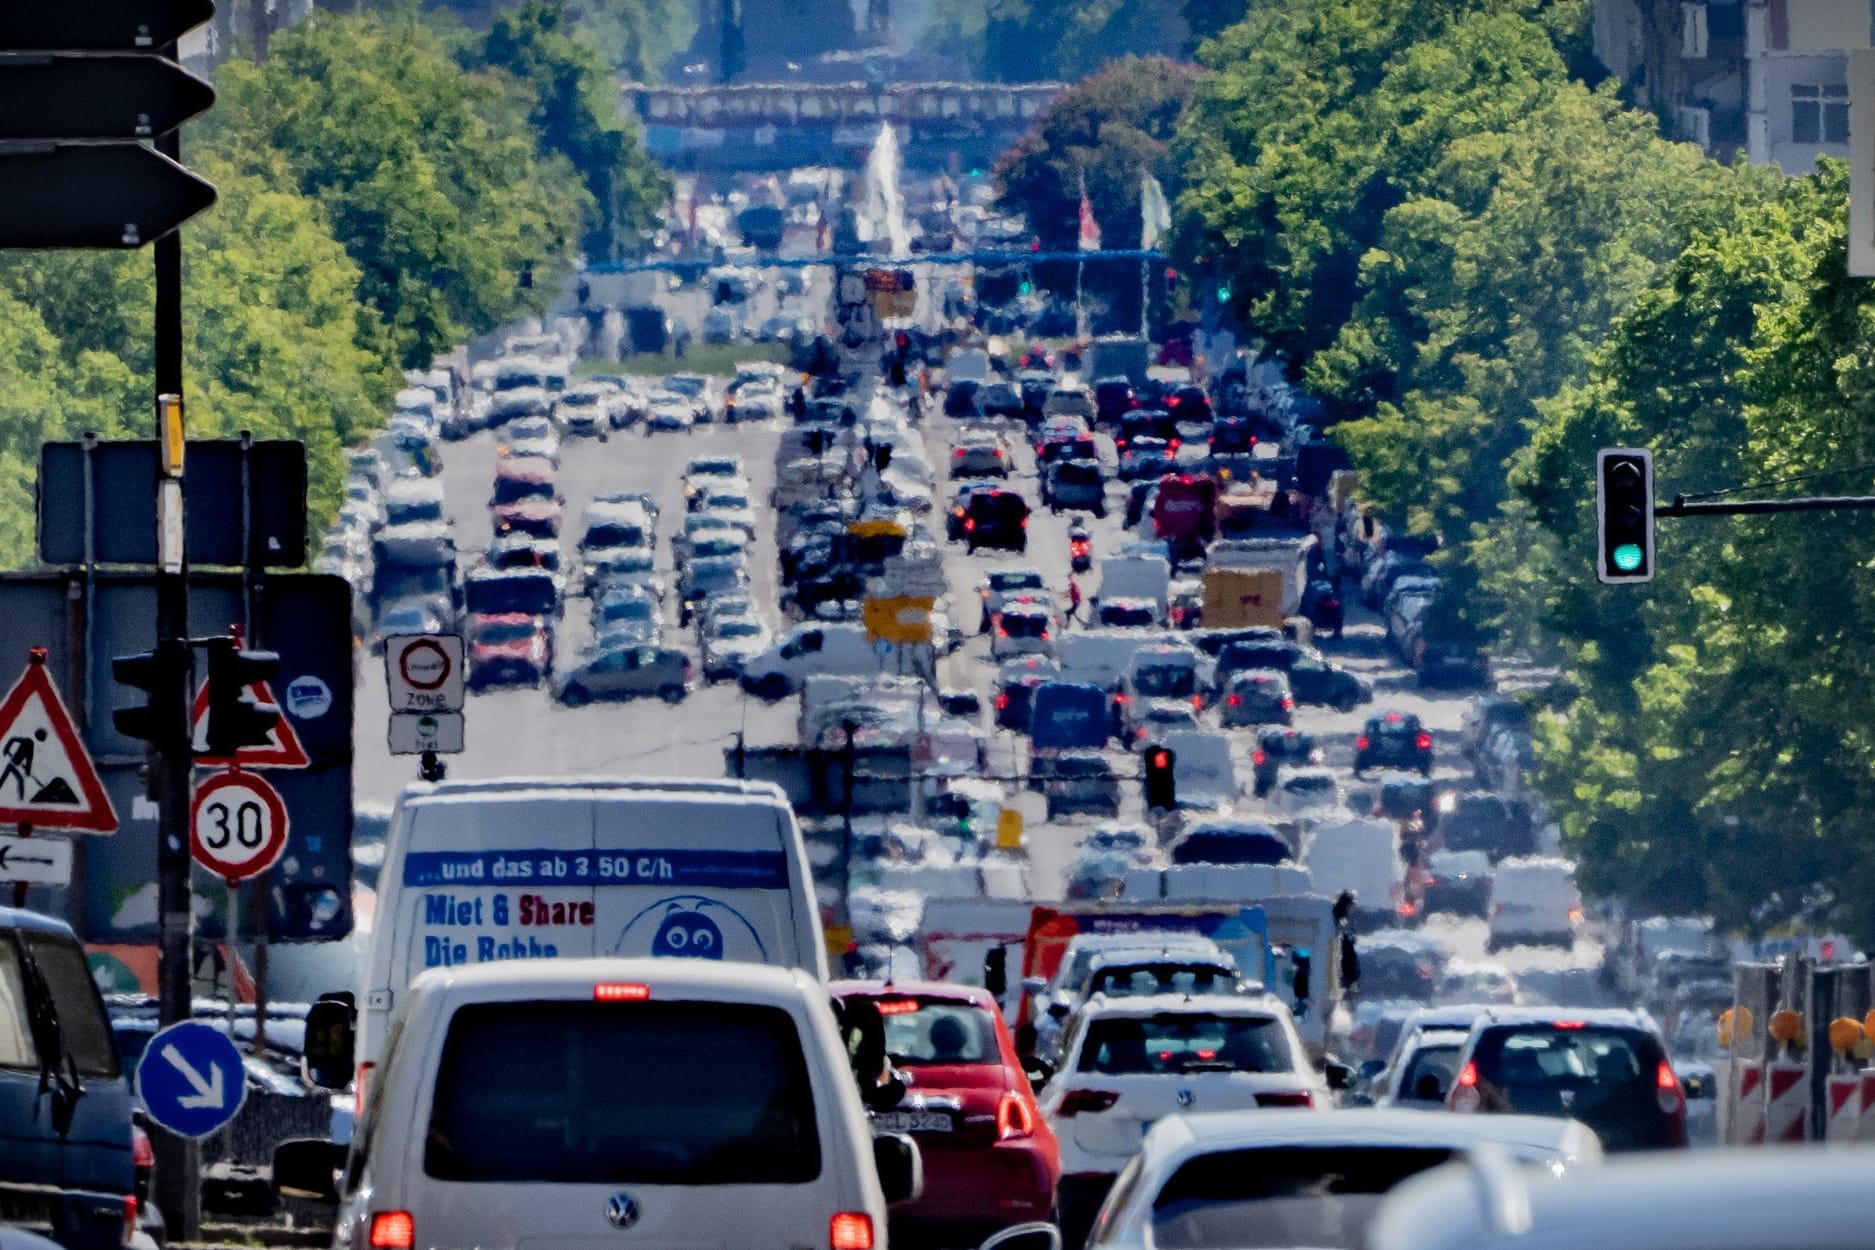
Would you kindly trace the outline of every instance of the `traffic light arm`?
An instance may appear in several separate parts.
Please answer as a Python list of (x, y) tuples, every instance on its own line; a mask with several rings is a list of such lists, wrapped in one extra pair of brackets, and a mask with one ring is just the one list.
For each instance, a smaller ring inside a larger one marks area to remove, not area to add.
[(1763, 514), (1844, 510), (1875, 510), (1875, 496), (1827, 497), (1805, 497), (1786, 499), (1719, 501), (1688, 501), (1677, 495), (1671, 504), (1657, 504), (1654, 513), (1655, 517), (1686, 517)]

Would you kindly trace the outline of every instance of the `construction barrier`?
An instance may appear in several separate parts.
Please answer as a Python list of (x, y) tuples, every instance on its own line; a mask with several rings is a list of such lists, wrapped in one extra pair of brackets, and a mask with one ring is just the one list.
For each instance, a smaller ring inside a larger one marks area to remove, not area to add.
[(1854, 1064), (1854, 1052), (1864, 1039), (1862, 1023), (1854, 1017), (1839, 1016), (1829, 1022), (1827, 1035), (1831, 1052), (1829, 1073), (1825, 1082), (1824, 1139), (1833, 1143), (1850, 1143), (1856, 1140), (1860, 1124), (1862, 1104), (1861, 1077)]
[(1727, 1145), (1875, 1141), (1875, 987), (1875, 973), (1868, 964), (1817, 964), (1806, 955), (1792, 954), (1774, 963), (1735, 964), (1733, 1005), (1717, 1017), (1717, 1039), (1726, 1056), (1713, 1066), (1720, 1096), (1717, 1111), (1719, 1139)]
[(1866, 1067), (1858, 1074), (1859, 1084), (1859, 1106), (1860, 1112), (1855, 1141), (1869, 1143), (1875, 1142), (1875, 1067)]

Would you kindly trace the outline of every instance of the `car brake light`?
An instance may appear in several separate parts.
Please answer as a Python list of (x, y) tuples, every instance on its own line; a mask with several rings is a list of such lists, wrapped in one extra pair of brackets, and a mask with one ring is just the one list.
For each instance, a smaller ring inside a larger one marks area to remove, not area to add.
[(1551, 1023), (1551, 1027), (1560, 1030), (1579, 1030), (1585, 1028), (1585, 1022), (1578, 1020), (1558, 1020)]
[(1478, 1088), (1479, 1076), (1475, 1062), (1467, 1062), (1461, 1071), (1454, 1085), (1451, 1101), (1451, 1109), (1457, 1112), (1469, 1113), (1478, 1111), (1482, 1104), (1482, 1095)]
[(1294, 1107), (1309, 1108), (1314, 1106), (1314, 1100), (1312, 1095), (1308, 1090), (1300, 1091), (1259, 1093), (1254, 1096), (1258, 1107)]
[[(1264, 766), (1268, 760), (1268, 756), (1266, 752), (1259, 748), (1254, 751), (1252, 758), (1253, 766), (1258, 767)], [(1232, 696), (1233, 700), (1238, 696)]]
[(369, 1245), (375, 1250), (411, 1250), (414, 1245), (414, 1220), (408, 1211), (374, 1212), (369, 1228)]
[(1239, 707), (1242, 703), (1242, 697), (1234, 693), (1227, 696), (1226, 702), (1228, 707)]
[(1177, 396), (1170, 396), (1166, 401), (1168, 409), (1178, 407), (1182, 400)]
[(1014, 1090), (1005, 1092), (998, 1106), (997, 1119), (998, 1140), (1025, 1138), (1033, 1135), (1035, 1127), (1034, 1116), (1026, 1102)]
[(910, 999), (881, 1000), (875, 1004), (878, 1011), (882, 1016), (897, 1015), (915, 1013), (920, 1009), (920, 1005), (916, 1000)]
[(1130, 695), (1123, 693), (1116, 693), (1113, 697), (1113, 701), (1118, 704), (1125, 704), (1130, 703), (1131, 699)]
[(1682, 1092), (1679, 1080), (1673, 1070), (1669, 1061), (1663, 1059), (1659, 1064), (1657, 1070), (1657, 1105), (1663, 1114), (1670, 1115), (1678, 1113), (1682, 1108)]
[(1370, 740), (1363, 735), (1356, 738), (1355, 743), (1357, 751), (1364, 751), (1368, 749), (1370, 745)]
[(1433, 745), (1432, 734), (1423, 732), (1416, 737), (1416, 746), (1418, 750), (1425, 751), (1431, 750)]
[(974, 518), (965, 518), (963, 528), (968, 532), (973, 531), (976, 527), (976, 522)]
[(993, 456), (999, 460), (1003, 458), (1004, 454), (1003, 450), (999, 448), (993, 450)]
[(833, 1215), (830, 1222), (829, 1241), (831, 1250), (873, 1250), (873, 1225), (869, 1215), (861, 1212), (842, 1212)]
[(1399, 905), (1397, 909), (1398, 914), (1403, 918), (1410, 918), (1417, 914), (1418, 909), (1416, 905), (1409, 900), (1403, 900)]
[(121, 1245), (128, 1248), (134, 1244), (138, 1230), (139, 1205), (137, 1197), (133, 1194), (127, 1194), (123, 1196)]
[(1293, 710), (1294, 706), (1294, 698), (1285, 696), (1281, 701), (1281, 706), (1283, 710)]
[(1020, 521), (1021, 528), (1026, 529), (1029, 522), (1029, 518), (1025, 516)]
[(995, 705), (998, 711), (1002, 711), (1007, 709), (1010, 701), (1007, 693), (998, 693), (995, 698)]
[(955, 457), (962, 458), (965, 454), (964, 448), (956, 448), (953, 453)]
[(1119, 1092), (1100, 1089), (1078, 1089), (1067, 1092), (1057, 1113), (1062, 1117), (1069, 1117), (1077, 1114), (1103, 1112), (1111, 1108), (1119, 1099)]
[(644, 1001), (649, 999), (651, 995), (650, 986), (642, 983), (596, 983), (593, 988), (593, 1000), (597, 1002), (615, 1002)]
[(1396, 711), (1390, 711), (1385, 714), (1384, 719), (1387, 723), (1400, 723), (1403, 719), (1402, 714)]
[(132, 1135), (133, 1147), (133, 1167), (141, 1169), (155, 1167), (155, 1160), (153, 1146), (147, 1133), (141, 1128), (133, 1125)]
[(1179, 439), (1174, 438), (1169, 440), (1168, 451), (1175, 453), (1179, 450), (1181, 444)]
[(366, 1106), (368, 1081), (376, 1064), (370, 1060), (357, 1064), (354, 1085), (354, 1119), (362, 1120)]
[(1040, 640), (1044, 641), (1048, 641), (1050, 636), (1049, 631), (1043, 628), (1039, 636)]

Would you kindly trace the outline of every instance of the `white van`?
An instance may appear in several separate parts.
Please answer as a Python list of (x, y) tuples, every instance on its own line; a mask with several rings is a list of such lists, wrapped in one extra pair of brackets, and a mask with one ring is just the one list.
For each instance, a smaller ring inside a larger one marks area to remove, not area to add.
[(1096, 684), (1107, 690), (1116, 690), (1130, 669), (1134, 656), (1144, 647), (1160, 643), (1163, 635), (1138, 630), (1103, 629), (1074, 629), (1063, 632), (1057, 651), (1062, 670), (1062, 680)]
[(1310, 834), (1303, 858), (1316, 891), (1330, 896), (1353, 890), (1356, 900), (1356, 917), (1365, 927), (1378, 928), (1399, 924), (1398, 908), (1403, 900), (1405, 868), (1400, 852), (1398, 830), (1390, 821), (1356, 819), (1318, 825)]
[(862, 676), (884, 672), (884, 656), (867, 637), (863, 625), (851, 623), (809, 623), (800, 624), (778, 638), (774, 645), (746, 661), (739, 679), (744, 688), (766, 699), (779, 699), (799, 689), (808, 676), (824, 674)]
[(276, 1156), (275, 1180), (285, 1191), (339, 1200), (335, 1244), (379, 1250), (477, 1246), (489, 1250), (593, 1244), (626, 1235), (635, 1246), (788, 1246), (862, 1250), (884, 1245), (886, 1202), (915, 1195), (921, 1179), (916, 1149), (902, 1136), (874, 1140), (825, 986), (797, 969), (650, 959), (584, 959), (432, 969), (412, 983), (383, 1076), (373, 1084), (342, 1182), (333, 1193), (329, 1143), (293, 1143)]
[(382, 1060), (388, 1030), (409, 984), (424, 970), (501, 961), (607, 956), (668, 956), (792, 966), (824, 981), (828, 974), (819, 910), (802, 838), (784, 794), (772, 784), (715, 780), (517, 779), (416, 785), (405, 791), (393, 814), (360, 999), (357, 1058), (362, 1068)]
[(1541, 944), (1568, 947), (1574, 944), (1575, 931), (1582, 918), (1581, 898), (1575, 882), (1575, 863), (1556, 857), (1528, 857), (1503, 860), (1497, 866), (1493, 885), (1487, 949), (1494, 951), (1506, 947)]

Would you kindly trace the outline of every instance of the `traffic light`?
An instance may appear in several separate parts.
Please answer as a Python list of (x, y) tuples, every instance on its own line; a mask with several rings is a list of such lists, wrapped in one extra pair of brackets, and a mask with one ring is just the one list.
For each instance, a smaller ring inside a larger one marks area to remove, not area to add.
[(282, 713), (276, 705), (258, 703), (248, 692), (248, 686), (273, 678), (281, 670), (278, 653), (242, 650), (236, 637), (209, 638), (203, 642), (208, 656), (208, 706), (205, 731), (208, 757), (221, 758), (232, 756), (242, 747), (267, 745)]
[(1153, 746), (1148, 749), (1145, 756), (1144, 795), (1146, 805), (1149, 810), (1171, 810), (1177, 807), (1175, 776), (1174, 772), (1175, 754), (1171, 749), (1160, 746)]
[(1653, 470), (1650, 450), (1631, 448), (1601, 448), (1597, 455), (1597, 511), (1598, 533), (1597, 574), (1602, 583), (1619, 584), (1647, 582), (1653, 579), (1654, 531)]
[(188, 654), (186, 646), (178, 641), (159, 643), (153, 650), (111, 659), (112, 675), (118, 684), (146, 692), (148, 701), (142, 705), (113, 709), (112, 721), (119, 734), (167, 747), (188, 740), (187, 692), (188, 686)]

